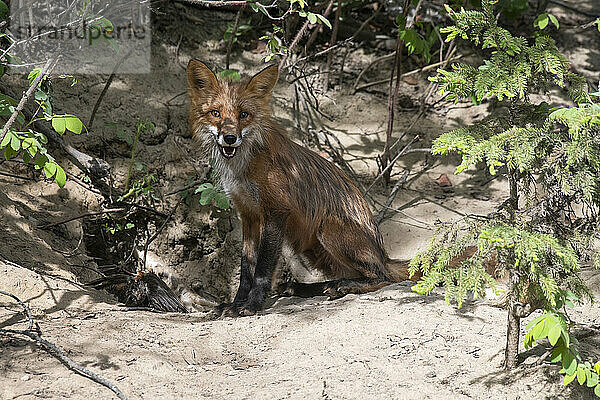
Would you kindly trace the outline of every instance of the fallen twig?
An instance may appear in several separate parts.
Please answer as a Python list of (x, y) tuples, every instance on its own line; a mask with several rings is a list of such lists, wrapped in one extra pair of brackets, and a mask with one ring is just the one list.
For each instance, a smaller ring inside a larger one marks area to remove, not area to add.
[(0, 294), (13, 298), (23, 309), (23, 311), (28, 320), (29, 326), (26, 330), (1, 328), (0, 333), (7, 334), (14, 334), (26, 336), (33, 340), (44, 350), (59, 360), (71, 370), (110, 389), (119, 399), (126, 400), (128, 399), (117, 386), (103, 377), (95, 373), (80, 365), (67, 356), (63, 350), (54, 344), (42, 338), (38, 324), (34, 321), (29, 307), (16, 296), (0, 290)]
[(17, 179), (32, 181), (33, 181), (37, 180), (33, 178), (16, 175), (0, 171), (0, 175)]
[[(336, 44), (339, 27), (341, 11), (341, 2), (338, 2), (338, 6), (337, 6), (334, 18), (334, 23), (331, 36), (330, 44), (330, 48), (335, 46)], [(325, 69), (327, 71), (331, 70), (331, 65), (333, 61), (333, 53), (329, 52), (327, 55), (327, 59)], [(325, 78), (324, 85), (325, 90), (327, 90), (329, 86), (329, 73), (325, 73), (324, 78)]]

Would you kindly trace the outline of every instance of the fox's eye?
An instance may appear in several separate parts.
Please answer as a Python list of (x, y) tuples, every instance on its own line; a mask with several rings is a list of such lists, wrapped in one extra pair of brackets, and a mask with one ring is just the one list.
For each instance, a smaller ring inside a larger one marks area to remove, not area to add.
[(209, 113), (211, 113), (211, 115), (217, 118), (219, 118), (221, 115), (219, 111), (217, 110), (213, 110)]
[(249, 114), (246, 112), (244, 111), (240, 113), (240, 119), (245, 119), (249, 117)]

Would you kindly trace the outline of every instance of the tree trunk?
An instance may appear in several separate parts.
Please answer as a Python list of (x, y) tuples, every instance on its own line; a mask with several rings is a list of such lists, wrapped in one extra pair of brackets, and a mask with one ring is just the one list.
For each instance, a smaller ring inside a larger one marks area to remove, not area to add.
[(506, 338), (506, 343), (504, 365), (505, 370), (509, 371), (516, 367), (518, 359), (520, 335), (520, 318), (515, 311), (512, 302), (513, 293), (509, 294), (508, 309), (507, 331)]
[[(517, 366), (519, 348), (520, 332), (520, 316), (515, 308), (516, 296), (516, 289), (519, 278), (518, 271), (509, 270), (509, 287), (507, 291), (507, 312), (508, 312), (506, 341), (504, 365), (505, 370), (511, 370)], [(511, 224), (515, 225), (519, 199), (518, 192), (518, 171), (511, 169), (508, 174), (510, 197), (509, 201), (510, 211), (509, 209)], [(511, 255), (509, 263), (514, 266), (514, 254)]]

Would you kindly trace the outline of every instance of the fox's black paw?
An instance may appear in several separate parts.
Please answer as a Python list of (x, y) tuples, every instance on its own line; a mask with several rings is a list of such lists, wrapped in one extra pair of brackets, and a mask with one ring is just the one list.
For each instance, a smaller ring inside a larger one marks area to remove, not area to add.
[(350, 280), (343, 279), (339, 280), (333, 281), (327, 283), (322, 293), (327, 296), (329, 300), (333, 300), (338, 299), (352, 293), (355, 287), (355, 283)]
[(255, 314), (257, 310), (244, 303), (224, 303), (216, 307), (215, 312), (218, 318), (233, 317), (250, 316)]

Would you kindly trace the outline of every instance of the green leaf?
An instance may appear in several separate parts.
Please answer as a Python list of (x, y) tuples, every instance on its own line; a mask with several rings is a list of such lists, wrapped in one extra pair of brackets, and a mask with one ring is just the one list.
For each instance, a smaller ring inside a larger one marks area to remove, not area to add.
[(25, 138), (22, 142), (22, 148), (27, 151), (29, 155), (33, 157), (37, 152), (38, 148), (38, 144), (36, 140), (33, 138)]
[(58, 185), (61, 189), (65, 185), (66, 181), (66, 174), (64, 170), (60, 165), (56, 164), (56, 170), (55, 181)]
[(29, 73), (28, 78), (30, 86), (31, 86), (39, 74), (41, 73), (42, 69), (43, 68), (35, 68)]
[(227, 197), (224, 193), (216, 193), (214, 200), (215, 200), (215, 205), (219, 208), (225, 210), (229, 208), (230, 207), (229, 203), (229, 199)]
[(582, 385), (585, 383), (586, 377), (585, 369), (578, 367), (577, 370), (576, 377), (577, 375), (577, 380), (580, 385)]
[(327, 26), (330, 29), (332, 29), (332, 25), (331, 24), (328, 20), (327, 18), (320, 14), (315, 14), (323, 24)]
[(561, 361), (562, 355), (562, 351), (563, 349), (559, 347), (555, 348), (554, 348), (551, 354), (551, 362), (553, 363)]
[(0, 1), (0, 17), (1, 19), (5, 19), (7, 17), (9, 10), (9, 9), (5, 2), (4, 1)]
[(8, 160), (13, 157), (17, 155), (17, 152), (13, 150), (11, 146), (7, 146), (4, 150), (4, 156), (6, 160)]
[(311, 24), (315, 24), (317, 22), (317, 18), (315, 14), (309, 12), (308, 15), (308, 19)]
[(406, 26), (406, 18), (401, 14), (399, 14), (396, 18), (396, 20), (395, 21), (399, 32), (405, 30)]
[(48, 161), (48, 160), (47, 156), (43, 155), (39, 155), (35, 160), (35, 164), (34, 162), (35, 169), (40, 169), (44, 167), (44, 166)]
[(241, 76), (238, 71), (226, 69), (226, 70), (221, 71), (217, 74), (220, 78), (229, 80), (232, 82), (237, 82), (241, 81)]
[(594, 366), (594, 368), (596, 372), (596, 373), (600, 375), (600, 361), (598, 361)]
[(575, 379), (576, 375), (574, 372), (573, 374), (568, 375), (570, 374), (565, 375), (563, 381), (563, 385), (566, 386), (570, 383)]
[[(600, 384), (599, 384), (595, 387), (594, 392), (594, 394), (598, 397), (600, 397)], [(599, 30), (600, 32), (600, 29)]]
[(210, 203), (214, 199), (216, 191), (209, 189), (207, 190), (202, 191), (201, 196), (199, 201), (201, 205), (206, 205)]
[(575, 374), (575, 373), (577, 366), (577, 362), (571, 353), (571, 352), (566, 349), (563, 351), (562, 358), (562, 365), (568, 375), (570, 375)]
[(37, 90), (35, 94), (35, 99), (40, 101), (44, 101), (48, 99), (48, 95), (44, 92), (40, 90)]
[(195, 194), (202, 192), (207, 189), (212, 189), (213, 187), (214, 186), (210, 183), (204, 183), (200, 185), (196, 188), (196, 189), (194, 193)]
[(559, 28), (559, 23), (557, 19), (554, 15), (550, 14), (548, 14), (548, 16), (550, 20), (555, 26), (558, 30)]
[(83, 124), (82, 122), (78, 117), (70, 115), (66, 115), (68, 116), (65, 116), (65, 127), (70, 131), (76, 134), (81, 134), (83, 128)]
[(53, 161), (49, 161), (44, 164), (43, 170), (44, 169), (45, 176), (48, 178), (52, 178), (56, 174), (57, 168), (58, 165), (54, 162)]
[(541, 30), (545, 29), (549, 22), (549, 18), (548, 14), (544, 13), (545, 14), (540, 14), (534, 21), (533, 25)]
[(13, 131), (9, 130), (5, 135), (1, 142), (0, 143), (0, 148), (5, 148), (10, 142), (13, 135)]
[(593, 387), (597, 385), (599, 380), (599, 377), (597, 373), (591, 372), (587, 380), (587, 386), (589, 387)]
[(558, 341), (562, 332), (562, 329), (559, 323), (556, 323), (555, 325), (551, 327), (548, 333), (548, 339), (551, 345), (554, 346)]
[(10, 147), (16, 152), (17, 152), (20, 150), (21, 146), (21, 141), (17, 135), (13, 133), (11, 137)]
[(60, 134), (64, 134), (66, 129), (66, 122), (64, 116), (54, 116), (52, 119), (52, 126), (55, 131)]

